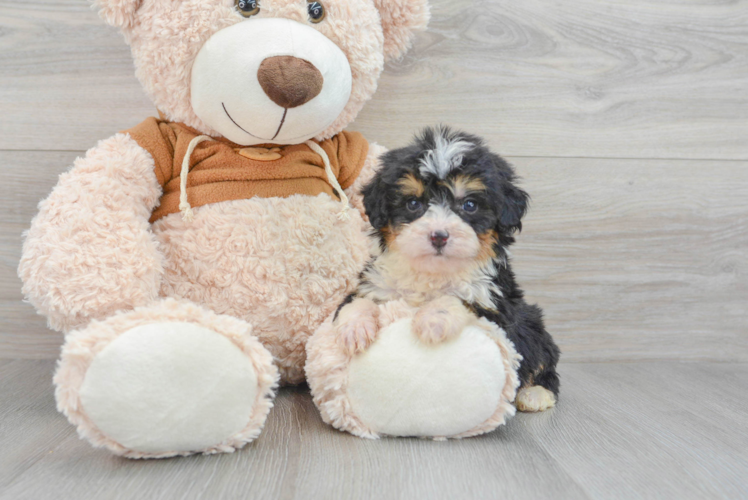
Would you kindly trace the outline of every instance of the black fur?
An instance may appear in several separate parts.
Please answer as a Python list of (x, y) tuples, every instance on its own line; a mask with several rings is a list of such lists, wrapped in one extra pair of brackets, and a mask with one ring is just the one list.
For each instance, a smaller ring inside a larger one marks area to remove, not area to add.
[(355, 292), (351, 294), (347, 295), (341, 304), (337, 308), (333, 317), (333, 321), (336, 321), (340, 312), (342, 308), (353, 301), (356, 296)]
[[(541, 385), (558, 396), (560, 383), (556, 368), (561, 353), (544, 326), (541, 308), (525, 303), (523, 292), (517, 284), (505, 249), (514, 242), (514, 233), (522, 229), (521, 220), (527, 211), (529, 196), (514, 184), (516, 176), (512, 167), (502, 158), (488, 150), (480, 138), (445, 128), (434, 129), (428, 128), (412, 144), (404, 148), (388, 151), (382, 158), (382, 168), (363, 191), (365, 209), (383, 250), (386, 250), (386, 229), (409, 223), (421, 217), (431, 202), (437, 202), (447, 205), (473, 228), (478, 235), (494, 231), (497, 275), (493, 278), (502, 295), (493, 295), (493, 309), (487, 309), (476, 304), (468, 304), (477, 315), (486, 318), (502, 327), (523, 358), (519, 371), (522, 386)], [(461, 175), (479, 179), (485, 186), (485, 191), (469, 195), (480, 206), (476, 213), (470, 214), (461, 209), (462, 200), (455, 200), (450, 190), (434, 175), (423, 175), (419, 169), (427, 152), (436, 148), (436, 138), (440, 134), (447, 140), (460, 140), (472, 143), (473, 147), (462, 155), (461, 162), (446, 178)], [(425, 187), (423, 195), (419, 199), (423, 208), (417, 211), (406, 209), (406, 200), (398, 188), (398, 182), (408, 175), (416, 177)], [(343, 305), (354, 299), (351, 294)]]
[[(452, 131), (448, 128), (436, 129), (428, 128), (410, 146), (389, 151), (382, 156), (383, 167), (369, 184), (362, 191), (366, 212), (374, 229), (380, 231), (382, 248), (386, 247), (381, 231), (385, 226), (406, 224), (422, 216), (429, 203), (436, 198), (446, 203), (479, 233), (494, 228), (500, 237), (496, 250), (501, 252), (503, 248), (514, 242), (512, 234), (522, 229), (521, 218), (525, 215), (530, 197), (512, 183), (517, 178), (512, 168), (504, 159), (488, 150), (480, 138), (466, 133)], [(485, 193), (472, 196), (482, 209), (475, 214), (468, 214), (460, 210), (450, 191), (439, 183), (439, 178), (420, 175), (421, 162), (428, 151), (436, 147), (435, 137), (439, 132), (450, 140), (462, 140), (472, 143), (474, 148), (462, 155), (461, 168), (453, 170), (448, 179), (464, 173), (483, 181), (486, 186)], [(398, 182), (408, 174), (415, 176), (424, 183), (426, 189), (422, 200), (424, 209), (419, 212), (411, 212), (404, 207), (405, 200), (396, 188)]]

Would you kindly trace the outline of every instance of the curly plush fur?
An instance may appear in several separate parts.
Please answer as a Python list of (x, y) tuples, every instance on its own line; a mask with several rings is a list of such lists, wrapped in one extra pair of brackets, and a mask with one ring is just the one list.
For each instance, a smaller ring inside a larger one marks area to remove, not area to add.
[(278, 371), (272, 363), (270, 355), (252, 335), (252, 326), (240, 320), (224, 315), (218, 315), (191, 303), (167, 299), (147, 307), (141, 307), (129, 312), (116, 314), (104, 321), (95, 321), (86, 328), (71, 334), (62, 352), (60, 367), (54, 377), (58, 410), (65, 414), (78, 429), (80, 436), (87, 439), (95, 446), (108, 448), (116, 454), (132, 458), (160, 458), (190, 454), (195, 450), (175, 450), (158, 453), (146, 453), (126, 448), (100, 431), (85, 411), (81, 402), (80, 390), (88, 370), (96, 355), (106, 348), (121, 334), (135, 327), (155, 321), (185, 321), (199, 324), (227, 337), (248, 357), (258, 376), (258, 389), (253, 411), (242, 431), (203, 451), (208, 454), (235, 451), (256, 438), (260, 433), (270, 409), (279, 378)]
[[(349, 391), (349, 379), (351, 363), (357, 353), (340, 342), (340, 333), (334, 323), (334, 315), (331, 315), (309, 341), (307, 346), (308, 356), (306, 367), (307, 377), (313, 396), (314, 402), (319, 410), (324, 421), (338, 429), (349, 432), (360, 437), (375, 439), (381, 437), (382, 433), (362, 420), (355, 410)], [(505, 423), (507, 419), (515, 414), (514, 400), (519, 383), (517, 372), (521, 358), (516, 351), (504, 332), (496, 325), (483, 319), (475, 322), (499, 348), (504, 366), (505, 379), (498, 403), (493, 413), (489, 418), (475, 426), (455, 434), (447, 435), (429, 436), (435, 439), (471, 437), (488, 432)], [(417, 314), (417, 310), (402, 300), (394, 300), (376, 306), (377, 318), (376, 329), (383, 329), (404, 318), (411, 318)]]
[(19, 272), (23, 285), (23, 293), (39, 312), (47, 317), (51, 328), (67, 332), (85, 325), (93, 319), (103, 319), (118, 311), (148, 304), (158, 298), (163, 274), (163, 255), (148, 222), (151, 211), (157, 204), (161, 191), (155, 176), (153, 159), (128, 135), (118, 134), (88, 151), (85, 158), (77, 159), (72, 169), (61, 175), (58, 183), (48, 198), (39, 204), (39, 212), (32, 221), (30, 230), (26, 232)]
[[(215, 136), (219, 134), (206, 124), (195, 114), (190, 104), (190, 87), (192, 63), (201, 47), (213, 33), (245, 20), (237, 13), (233, 0), (190, 0), (181, 2), (128, 0), (94, 0), (109, 23), (121, 28), (131, 46), (136, 68), (136, 74), (149, 96), (168, 120), (184, 123), (207, 135)], [(327, 13), (326, 22), (312, 25), (337, 45), (347, 56), (353, 75), (353, 87), (351, 97), (345, 109), (331, 125), (317, 136), (318, 140), (326, 139), (336, 134), (353, 121), (359, 112), (374, 93), (385, 61), (402, 55), (411, 45), (414, 32), (425, 28), (430, 16), (426, 0), (328, 0), (323, 2)], [(307, 24), (308, 15), (306, 3), (295, 0), (268, 0), (261, 3), (258, 19), (280, 17)]]
[[(346, 191), (355, 210), (347, 220), (339, 220), (340, 202), (325, 195), (226, 201), (195, 208), (193, 222), (185, 223), (179, 214), (172, 214), (151, 225), (148, 221), (162, 194), (154, 172), (154, 159), (126, 133), (101, 141), (62, 176), (50, 196), (42, 202), (26, 236), (19, 271), (25, 296), (48, 319), (50, 327), (69, 334), (57, 378), (60, 406), (86, 437), (127, 456), (141, 456), (137, 450), (126, 450), (95, 430), (75, 400), (87, 364), (98, 350), (78, 351), (83, 338), (94, 338), (124, 318), (142, 317), (158, 323), (169, 302), (163, 299), (177, 299), (182, 310), (208, 310), (233, 317), (237, 325), (252, 325), (252, 334), (272, 353), (283, 382), (296, 383), (304, 381), (305, 341), (355, 285), (357, 275), (369, 255), (360, 189), (375, 173), (383, 148), (372, 144), (359, 178)], [(131, 47), (137, 76), (165, 119), (185, 124), (220, 140), (220, 135), (196, 115), (191, 103), (191, 77), (194, 60), (207, 40), (220, 31), (241, 23), (250, 31), (253, 20), (242, 17), (233, 0), (93, 0), (105, 21), (121, 29)], [(348, 60), (352, 79), (350, 97), (343, 110), (316, 138), (329, 138), (349, 124), (374, 93), (385, 60), (401, 55), (409, 46), (415, 31), (424, 27), (428, 19), (427, 0), (325, 0), (325, 22), (309, 23), (306, 3), (293, 0), (264, 0), (258, 18), (284, 18), (304, 24), (303, 30), (317, 30), (335, 44)], [(175, 450), (170, 454), (228, 451), (256, 435), (254, 430), (228, 443), (218, 443), (204, 450)], [(258, 374), (267, 373), (270, 357), (254, 357)], [(188, 321), (207, 324), (214, 321), (195, 312)], [(263, 402), (257, 402), (256, 415), (265, 415)]]

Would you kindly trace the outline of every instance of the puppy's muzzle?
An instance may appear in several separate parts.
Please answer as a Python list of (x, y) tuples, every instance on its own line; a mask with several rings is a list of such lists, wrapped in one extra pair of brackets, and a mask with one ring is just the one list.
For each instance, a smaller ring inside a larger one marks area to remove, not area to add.
[(449, 237), (449, 233), (445, 231), (436, 231), (430, 234), (430, 240), (432, 245), (435, 249), (439, 250), (443, 249), (446, 245), (448, 241)]
[(294, 108), (303, 105), (318, 95), (322, 90), (324, 79), (320, 71), (309, 61), (291, 56), (275, 56), (264, 59), (258, 70), (257, 77), (261, 87), (267, 96), (276, 104), (286, 109)]

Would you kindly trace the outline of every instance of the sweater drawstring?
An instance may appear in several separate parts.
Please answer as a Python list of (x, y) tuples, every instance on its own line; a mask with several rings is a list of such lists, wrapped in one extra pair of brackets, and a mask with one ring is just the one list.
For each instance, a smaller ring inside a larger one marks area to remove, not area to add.
[[(183, 221), (192, 222), (194, 218), (193, 212), (187, 196), (187, 182), (190, 166), (190, 159), (197, 145), (206, 140), (212, 140), (209, 136), (201, 135), (193, 138), (189, 144), (183, 160), (180, 175), (180, 198), (179, 209), (182, 214)], [(349, 220), (349, 199), (341, 187), (333, 171), (327, 154), (322, 147), (312, 141), (306, 141), (306, 144), (310, 149), (321, 157), (323, 161), (328, 181), (332, 187), (336, 190), (340, 197), (343, 208), (338, 214), (338, 220)]]
[(338, 214), (338, 220), (348, 220), (350, 216), (348, 215), (349, 205), (349, 199), (341, 187), (335, 175), (332, 170), (328, 155), (320, 145), (310, 140), (305, 142), (308, 147), (322, 158), (328, 180), (331, 186), (336, 190), (340, 197), (340, 200), (343, 205), (342, 209)]
[(191, 156), (197, 145), (206, 140), (211, 140), (210, 136), (201, 135), (193, 138), (190, 142), (186, 153), (183, 159), (180, 175), (180, 197), (179, 210), (181, 211), (183, 220), (187, 222), (192, 222), (194, 218), (193, 212), (187, 196), (187, 180), (189, 172)]

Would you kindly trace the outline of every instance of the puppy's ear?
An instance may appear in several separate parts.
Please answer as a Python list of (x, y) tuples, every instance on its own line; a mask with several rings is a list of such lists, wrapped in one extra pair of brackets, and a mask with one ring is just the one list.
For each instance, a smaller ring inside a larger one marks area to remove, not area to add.
[(522, 227), (521, 220), (526, 213), (529, 201), (529, 195), (524, 191), (515, 185), (516, 176), (512, 167), (501, 157), (489, 152), (490, 163), (496, 174), (498, 183), (494, 185), (496, 190), (500, 192), (503, 200), (497, 229), (501, 232), (510, 232), (521, 231)]
[(428, 0), (374, 0), (375, 5), (380, 14), (384, 36), (384, 52), (385, 62), (402, 56), (410, 48), (416, 31), (425, 30), (430, 17)]
[(524, 191), (520, 189), (510, 182), (507, 182), (503, 188), (504, 202), (499, 222), (502, 227), (510, 232), (521, 231), (522, 227), (521, 220), (526, 213), (530, 196)]
[(378, 230), (382, 228), (388, 223), (389, 217), (387, 208), (386, 191), (386, 185), (382, 179), (381, 174), (377, 174), (362, 190), (364, 208), (371, 224), (374, 228)]
[(128, 31), (135, 26), (136, 11), (140, 8), (143, 0), (93, 0), (94, 7), (99, 8), (99, 14), (107, 23), (124, 31)]

